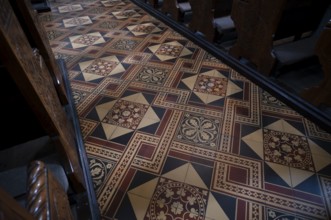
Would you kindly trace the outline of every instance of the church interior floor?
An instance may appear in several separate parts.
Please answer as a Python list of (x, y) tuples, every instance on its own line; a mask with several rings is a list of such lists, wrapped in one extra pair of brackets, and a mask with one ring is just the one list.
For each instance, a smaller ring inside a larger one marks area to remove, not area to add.
[(209, 219), (331, 219), (331, 135), (281, 102), (235, 71), (128, 0), (83, 0), (79, 1), (58, 0), (51, 1), (52, 11), (39, 14), (55, 56), (65, 60), (86, 149), (91, 173), (102, 219)]

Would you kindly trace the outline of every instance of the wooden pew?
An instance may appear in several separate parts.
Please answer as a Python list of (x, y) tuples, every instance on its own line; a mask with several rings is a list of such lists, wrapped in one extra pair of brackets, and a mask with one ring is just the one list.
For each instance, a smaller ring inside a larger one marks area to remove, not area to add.
[[(243, 0), (234, 0), (231, 16), (234, 21), (237, 31), (238, 36), (236, 44), (230, 49), (229, 53), (233, 56), (239, 59), (244, 58), (250, 61), (257, 69), (261, 74), (270, 75), (274, 69), (276, 62), (284, 62), (293, 63), (308, 56), (301, 56), (309, 52), (316, 38), (306, 39), (306, 42), (296, 42), (302, 40), (305, 33), (309, 32), (313, 34), (320, 23), (329, 3), (327, 0), (320, 1), (308, 0), (290, 0), (268, 1), (255, 0), (251, 1)], [(273, 48), (274, 40), (280, 40), (287, 39), (293, 37), (293, 43), (280, 48), (277, 55), (277, 49)], [(310, 7), (310, 14), (301, 13), (307, 10)], [(307, 15), (310, 20), (305, 24)], [(303, 45), (307, 48), (302, 48)], [(288, 57), (288, 55), (293, 55)]]
[(324, 77), (323, 81), (317, 86), (309, 89), (303, 92), (302, 96), (307, 100), (314, 105), (318, 106), (322, 104), (325, 104), (330, 107), (331, 105), (331, 49), (331, 19), (325, 27), (321, 34), (316, 46), (316, 53), (322, 66)]
[(10, 3), (14, 10), (15, 14), (21, 16), (17, 16), (22, 27), (32, 47), (37, 48), (44, 59), (46, 65), (51, 76), (61, 102), (64, 105), (68, 104), (68, 99), (66, 94), (64, 81), (59, 68), (57, 64), (53, 53), (49, 45), (48, 38), (43, 26), (41, 24), (38, 19), (37, 14), (32, 8), (30, 0), (11, 0)]
[(82, 167), (80, 163), (73, 125), (61, 103), (50, 74), (42, 56), (38, 52), (34, 53), (27, 38), (18, 21), (8, 0), (0, 0), (0, 13), (7, 16), (0, 16), (0, 59), (32, 110), (38, 118), (39, 122), (45, 131), (50, 137), (54, 137), (57, 146), (58, 152), (62, 154), (63, 165), (69, 177), (75, 191), (80, 192), (85, 191), (86, 187), (83, 175)]
[(192, 10), (192, 19), (189, 24), (189, 28), (194, 32), (198, 32), (202, 33), (207, 40), (211, 42), (215, 41), (217, 37), (220, 37), (227, 33), (236, 31), (235, 30), (234, 24), (230, 16), (232, 5), (232, 0), (207, 0), (203, 1), (197, 0), (189, 0)]
[(238, 36), (236, 43), (228, 52), (237, 59), (243, 58), (247, 59), (254, 64), (259, 72), (269, 74), (275, 63), (275, 58), (271, 51), (272, 51), (273, 34), (276, 32), (277, 26), (281, 17), (282, 11), (286, 4), (286, 0), (268, 1), (254, 0), (250, 1), (240, 0), (233, 0), (231, 16), (235, 24)]
[(157, 0), (145, 0), (145, 2), (149, 3), (151, 5), (155, 8), (158, 8), (159, 6), (159, 1)]
[(170, 14), (170, 15), (174, 20), (179, 21), (183, 21), (185, 14), (186, 13), (190, 11), (191, 11), (191, 7), (188, 1), (189, 0), (164, 0), (161, 10), (162, 12), (166, 14)]

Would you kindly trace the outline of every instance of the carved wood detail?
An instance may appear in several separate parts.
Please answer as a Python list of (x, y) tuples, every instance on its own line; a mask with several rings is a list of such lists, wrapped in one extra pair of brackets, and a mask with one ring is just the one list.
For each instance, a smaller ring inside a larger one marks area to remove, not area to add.
[[(84, 185), (82, 170), (80, 165), (76, 147), (75, 138), (72, 125), (67, 117), (66, 113), (60, 102), (48, 70), (44, 65), (40, 66), (40, 62), (36, 62), (36, 58), (33, 54), (28, 42), (7, 0), (0, 0), (0, 51), (0, 57), (8, 71), (39, 120), (46, 132), (51, 136), (59, 136), (58, 147), (61, 153), (62, 152), (65, 159), (65, 168), (74, 186), (75, 190), (81, 191), (85, 188)], [(7, 16), (1, 16), (5, 14)]]
[(32, 6), (30, 0), (23, 0), (25, 1), (18, 0), (14, 0), (10, 3), (16, 7), (20, 11), (16, 14), (20, 14), (22, 19), (21, 25), (23, 24), (26, 28), (26, 35), (33, 40), (33, 42), (40, 52), (44, 59), (50, 73), (53, 79), (53, 82), (57, 91), (59, 97), (62, 104), (68, 104), (68, 102), (64, 82), (60, 70), (56, 62), (52, 51), (49, 45), (47, 35), (37, 16), (36, 12), (32, 10)]
[(28, 172), (28, 185), (27, 204), (27, 208), (32, 215), (37, 219), (41, 220), (54, 219), (73, 219), (68, 198), (66, 193), (58, 181), (54, 176), (50, 170), (48, 170), (44, 163), (40, 161), (34, 161), (29, 165)]

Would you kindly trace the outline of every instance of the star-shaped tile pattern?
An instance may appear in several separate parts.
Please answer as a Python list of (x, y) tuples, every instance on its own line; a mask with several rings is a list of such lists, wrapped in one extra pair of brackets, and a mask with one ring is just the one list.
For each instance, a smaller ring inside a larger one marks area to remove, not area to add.
[(180, 43), (177, 41), (173, 41), (171, 42), (165, 43), (152, 46), (148, 47), (151, 52), (153, 52), (156, 57), (162, 61), (165, 61), (180, 57), (186, 56), (192, 54), (192, 51), (191, 51), (185, 47)]
[(77, 17), (68, 19), (64, 19), (63, 21), (64, 27), (69, 28), (69, 27), (73, 27), (83, 25), (92, 24), (92, 21), (89, 16), (83, 16), (81, 17)]
[(124, 72), (125, 70), (124, 68), (116, 56), (107, 56), (109, 57), (104, 57), (93, 60), (83, 62), (79, 63), (80, 70), (81, 70), (84, 77), (85, 81), (91, 81), (93, 80), (102, 78)]
[(156, 33), (161, 31), (161, 29), (157, 27), (152, 23), (144, 23), (146, 24), (143, 24), (128, 26), (127, 29), (136, 36), (140, 36), (148, 34)]
[(78, 35), (70, 37), (69, 38), (71, 45), (74, 49), (85, 47), (92, 45), (96, 45), (98, 44), (105, 43), (105, 39), (103, 37), (100, 32), (93, 32), (95, 33), (90, 33), (82, 35)]
[(241, 88), (230, 80), (217, 70), (212, 70), (196, 75), (182, 79), (182, 81), (188, 88), (192, 90), (194, 94), (198, 97), (206, 104), (222, 99), (227, 96), (229, 96), (237, 93), (242, 92), (242, 88)]
[(265, 160), (269, 167), (276, 173), (290, 186), (295, 187), (313, 175), (315, 171), (318, 171), (331, 164), (331, 155), (311, 140), (285, 120), (281, 119), (267, 126), (263, 129), (257, 130), (243, 137), (242, 136), (242, 141), (246, 143), (260, 158)]
[(142, 93), (138, 93), (131, 95), (127, 96), (120, 99), (104, 103), (96, 106), (96, 111), (100, 121), (104, 132), (108, 140), (110, 140), (129, 133), (135, 131), (133, 130), (141, 129), (154, 124), (160, 122), (160, 119)]
[(160, 177), (155, 178), (128, 191), (128, 196), (137, 219), (161, 219), (167, 216), (175, 216), (179, 219), (229, 219), (211, 192), (209, 192), (208, 188), (194, 167), (189, 162), (164, 174)]

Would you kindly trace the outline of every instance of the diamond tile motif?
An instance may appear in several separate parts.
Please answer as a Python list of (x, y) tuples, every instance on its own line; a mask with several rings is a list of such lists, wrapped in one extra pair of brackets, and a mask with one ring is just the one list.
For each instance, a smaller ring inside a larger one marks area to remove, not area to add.
[(64, 19), (63, 22), (65, 28), (73, 27), (83, 25), (92, 24), (92, 21), (89, 16), (83, 16), (81, 17), (77, 17), (68, 19)]
[[(166, 218), (168, 216), (176, 216), (177, 219), (213, 219), (217, 217), (223, 219), (228, 219), (222, 208), (213, 195), (209, 191), (207, 187), (195, 169), (191, 164), (187, 163), (172, 170), (164, 174), (159, 178), (155, 178), (134, 188), (128, 192), (129, 197), (137, 219), (159, 219)], [(211, 207), (206, 208), (208, 203)]]
[(181, 80), (187, 87), (193, 91), (196, 96), (200, 98), (200, 100), (206, 104), (219, 100), (223, 99), (224, 97), (236, 94), (242, 92), (242, 88), (239, 87), (217, 70), (211, 70), (200, 74), (188, 77)]
[(331, 134), (298, 113), (233, 69), (187, 38), (158, 19), (142, 8), (128, 0), (75, 0), (50, 1), (52, 12), (39, 14), (40, 21), (44, 24), (55, 57), (65, 61), (72, 90), (72, 96), (79, 119), (90, 170), (100, 212), (102, 219), (199, 219), (203, 220), (250, 219), (282, 220), (287, 219), (331, 219)]
[(206, 190), (197, 188), (184, 183), (171, 181), (165, 178), (160, 178), (158, 185), (151, 200), (145, 219), (158, 219), (165, 218), (169, 215), (179, 219), (201, 219), (205, 216), (208, 191)]
[(60, 13), (65, 13), (75, 11), (79, 11), (83, 10), (83, 8), (81, 4), (72, 4), (74, 5), (70, 5), (62, 6), (58, 7), (58, 9)]
[[(242, 140), (262, 159), (268, 162), (269, 167), (275, 171), (288, 185), (295, 186), (301, 183), (311, 176), (315, 170), (319, 170), (331, 164), (331, 156), (315, 143), (307, 138), (298, 130), (286, 121), (282, 119), (270, 124), (263, 129), (257, 130), (243, 137)], [(321, 154), (326, 156), (319, 157)]]
[(129, 26), (126, 28), (128, 29), (136, 36), (140, 36), (148, 34), (156, 33), (161, 31), (161, 29), (157, 27), (152, 23), (144, 23), (146, 24), (142, 24)]
[(104, 5), (103, 6), (107, 7), (120, 6), (126, 5), (125, 2), (124, 2), (120, 0), (105, 0), (107, 1), (102, 1), (100, 2)]
[(187, 56), (188, 55), (192, 54), (192, 52), (177, 41), (173, 41), (168, 43), (160, 44), (152, 46), (149, 47), (149, 50), (153, 52), (157, 58), (158, 57), (161, 61), (165, 61), (179, 57)]
[(217, 78), (204, 75), (202, 75), (198, 76), (193, 92), (198, 92), (210, 94), (224, 97), (226, 95), (227, 87), (227, 82), (228, 80), (224, 78)]
[(96, 45), (98, 44), (105, 43), (105, 40), (99, 32), (95, 32), (93, 33), (86, 34), (84, 35), (80, 35), (69, 37), (70, 42), (73, 48), (75, 49), (85, 47), (92, 45)]
[(103, 59), (95, 59), (92, 64), (87, 67), (84, 71), (84, 72), (98, 75), (105, 76), (109, 75), (115, 68), (119, 63), (118, 62), (102, 60)]
[(121, 73), (125, 71), (124, 67), (122, 65), (116, 56), (107, 56), (109, 57), (104, 57), (93, 60), (83, 62), (79, 63), (80, 70), (81, 70), (84, 77), (85, 81), (90, 81)]
[(102, 128), (108, 140), (127, 134), (135, 130), (144, 128), (157, 123), (160, 122), (160, 119), (142, 93), (138, 93), (136, 94), (130, 95), (122, 98), (117, 101), (112, 101), (97, 105), (95, 109), (102, 126)]
[(266, 161), (268, 161), (285, 165), (298, 168), (307, 170), (314, 171), (313, 163), (312, 158), (307, 139), (304, 137), (272, 130), (264, 129), (264, 157)]
[(141, 17), (141, 15), (134, 10), (123, 10), (125, 11), (120, 11), (112, 12), (113, 15), (118, 19), (134, 18)]
[(138, 103), (128, 102), (124, 100), (119, 100), (113, 107), (111, 111), (106, 115), (102, 122), (110, 124), (114, 124), (123, 127), (130, 129), (136, 129), (147, 111), (149, 106)]

